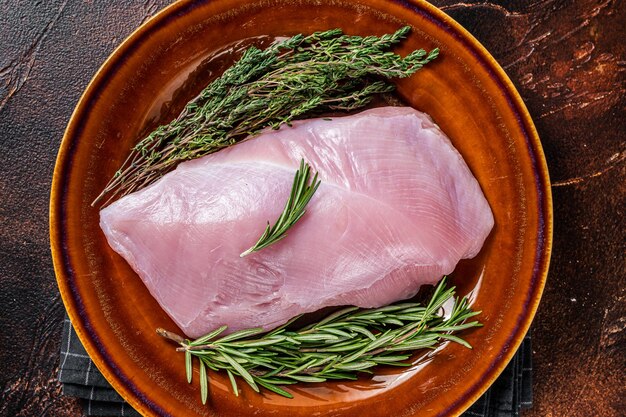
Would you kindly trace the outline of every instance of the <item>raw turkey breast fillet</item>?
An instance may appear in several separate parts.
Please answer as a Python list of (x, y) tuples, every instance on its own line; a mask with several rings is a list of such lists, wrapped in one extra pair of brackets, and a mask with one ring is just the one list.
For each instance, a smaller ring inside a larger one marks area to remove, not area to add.
[[(459, 154), (429, 116), (410, 108), (382, 107), (343, 117), (323, 118), (294, 122), (293, 126), (267, 132), (219, 152), (184, 163), (147, 188), (124, 197), (102, 210), (100, 223), (111, 247), (128, 261), (160, 305), (189, 337), (196, 338), (224, 324), (232, 331), (252, 327), (275, 328), (295, 316), (328, 306), (351, 305), (374, 308), (414, 296), (422, 284), (433, 284), (445, 274), (451, 273), (460, 259), (475, 257), (494, 224), (492, 212), (475, 178)], [(268, 222), (274, 223), (284, 209), (301, 157), (318, 173), (322, 183), (298, 223), (277, 243), (243, 258), (239, 255), (256, 243)]]

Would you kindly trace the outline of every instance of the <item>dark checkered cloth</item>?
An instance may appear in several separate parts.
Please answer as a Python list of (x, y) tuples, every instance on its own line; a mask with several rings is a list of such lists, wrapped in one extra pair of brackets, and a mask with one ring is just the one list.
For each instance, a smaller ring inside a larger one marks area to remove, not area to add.
[[(89, 416), (141, 416), (138, 412), (131, 408), (108, 383), (100, 373), (87, 354), (71, 325), (67, 317), (64, 322), (59, 378), (63, 385), (64, 394), (82, 399), (85, 413)], [(483, 396), (468, 410), (464, 413), (462, 417), (515, 417), (519, 415), (521, 409), (530, 407), (532, 403), (532, 389), (531, 385), (532, 355), (530, 337), (527, 336), (513, 359), (502, 374)]]

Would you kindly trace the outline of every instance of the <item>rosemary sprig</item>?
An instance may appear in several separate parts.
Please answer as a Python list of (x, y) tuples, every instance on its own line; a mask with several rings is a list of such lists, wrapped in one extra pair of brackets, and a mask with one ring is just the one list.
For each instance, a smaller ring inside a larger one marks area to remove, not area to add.
[(344, 35), (339, 28), (306, 36), (298, 35), (275, 44), (263, 50), (253, 47), (246, 50), (238, 61), (204, 89), (195, 99), (188, 103), (180, 115), (170, 123), (159, 127), (134, 147), (127, 159), (92, 205), (107, 197), (106, 204), (116, 197), (125, 195), (149, 185), (183, 161), (206, 155), (232, 145), (268, 127), (276, 129), (282, 124), (313, 113), (356, 109), (368, 104), (374, 95), (392, 91), (395, 87), (387, 80), (409, 76), (437, 57), (438, 49), (427, 52), (421, 49), (412, 52), (404, 58), (388, 50), (408, 35), (410, 27), (406, 26), (391, 34), (364, 37)]
[(208, 388), (207, 368), (216, 371), (226, 371), (235, 395), (239, 395), (236, 376), (241, 378), (258, 393), (262, 387), (291, 399), (291, 394), (281, 387), (301, 382), (315, 383), (333, 379), (357, 379), (357, 373), (372, 373), (371, 368), (380, 365), (409, 366), (410, 352), (424, 348), (433, 349), (445, 341), (453, 341), (471, 349), (467, 342), (452, 333), (482, 325), (478, 321), (467, 321), (481, 312), (472, 311), (466, 298), (455, 298), (451, 311), (444, 315), (442, 307), (455, 294), (454, 287), (447, 288), (445, 276), (437, 286), (428, 304), (402, 302), (375, 309), (365, 309), (349, 307), (336, 312), (317, 322), (292, 331), (290, 326), (298, 317), (278, 328), (266, 333), (260, 328), (240, 331), (218, 338), (228, 328), (224, 326), (198, 339), (191, 341), (162, 329), (157, 329), (158, 334), (179, 344), (177, 350), (185, 353), (188, 382), (192, 379), (191, 358), (196, 357), (200, 363), (201, 402), (206, 403)]
[(269, 220), (264, 232), (256, 243), (252, 247), (240, 254), (241, 258), (253, 252), (258, 251), (286, 237), (287, 230), (293, 226), (306, 212), (305, 208), (308, 203), (319, 186), (318, 174), (316, 172), (310, 184), (310, 166), (302, 159), (300, 164), (300, 168), (296, 171), (290, 195), (283, 211), (274, 226), (270, 226)]

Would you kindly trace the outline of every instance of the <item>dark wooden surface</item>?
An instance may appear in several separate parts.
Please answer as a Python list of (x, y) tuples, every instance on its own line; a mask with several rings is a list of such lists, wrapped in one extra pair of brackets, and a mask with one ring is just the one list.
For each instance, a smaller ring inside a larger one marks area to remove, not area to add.
[[(553, 182), (555, 233), (551, 268), (547, 287), (533, 327), (535, 406), (523, 416), (620, 416), (626, 414), (626, 336), (625, 234), (626, 182), (626, 4), (619, 0), (468, 1), (438, 0), (433, 2), (459, 21), (483, 43), (505, 69), (526, 102), (541, 137)], [(48, 240), (48, 197), (54, 162), (65, 126), (83, 89), (103, 61), (133, 29), (170, 2), (165, 0), (125, 1), (75, 0), (0, 0), (0, 416), (82, 416), (77, 400), (64, 397), (56, 380), (63, 311), (52, 268)]]

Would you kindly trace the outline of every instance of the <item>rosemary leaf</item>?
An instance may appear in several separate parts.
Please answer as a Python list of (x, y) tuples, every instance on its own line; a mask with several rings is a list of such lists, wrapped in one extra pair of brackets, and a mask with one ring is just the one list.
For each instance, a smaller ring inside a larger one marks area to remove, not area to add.
[(354, 311), (360, 309), (357, 307), (348, 307), (331, 314), (317, 323), (312, 324), (304, 328), (305, 331), (311, 328), (318, 328), (324, 325), (340, 318)]
[(227, 329), (227, 326), (223, 326), (194, 341), (189, 344), (193, 346), (202, 345), (206, 343), (220, 334)]
[(289, 377), (297, 381), (302, 382), (315, 383), (324, 382), (327, 380), (324, 378), (305, 375), (289, 375)]
[(375, 361), (376, 359), (377, 364), (395, 365), (400, 366), (411, 366), (411, 364), (409, 363), (403, 363), (400, 361), (404, 361), (410, 358), (410, 355), (397, 355), (393, 356), (389, 355), (390, 356), (384, 356), (376, 357)]
[(352, 352), (356, 349), (359, 349), (365, 346), (367, 342), (360, 341), (356, 340), (358, 341), (347, 342), (343, 344), (334, 345), (327, 347), (315, 349), (316, 352), (325, 353), (351, 352)]
[(222, 343), (233, 341), (247, 337), (253, 336), (264, 332), (262, 328), (255, 328), (249, 329), (239, 331), (226, 336), (216, 341)]
[(186, 351), (185, 354), (186, 374), (188, 383), (192, 383), (192, 372), (193, 374), (192, 367), (192, 356), (190, 351)]
[(227, 355), (223, 355), (237, 373), (257, 392), (259, 392), (259, 389), (254, 380), (254, 379), (246, 369), (234, 359)]
[(337, 329), (332, 327), (327, 327), (325, 332), (332, 334), (341, 338), (348, 339), (352, 338), (353, 335), (342, 330)]
[(302, 316), (303, 315), (299, 315), (294, 317), (284, 324), (273, 330), (267, 334), (267, 337), (271, 337), (275, 335), (277, 335), (283, 332), (286, 328), (292, 324)]
[(460, 338), (450, 334), (443, 334), (440, 336), (442, 339), (446, 339), (460, 344), (469, 349), (472, 349), (471, 345), (467, 342), (465, 340), (461, 339)]
[(266, 381), (262, 379), (258, 380), (259, 385), (260, 385), (271, 391), (272, 391), (284, 397), (292, 399), (293, 395), (290, 393), (282, 389), (278, 386)]
[(367, 337), (371, 340), (376, 340), (375, 336), (368, 330), (366, 328), (359, 326), (351, 325), (349, 325), (345, 328), (351, 331), (359, 333), (366, 336)]
[(233, 373), (229, 370), (227, 368), (227, 374), (231, 383), (232, 389), (233, 389), (233, 393), (238, 397), (239, 396), (238, 387), (235, 379)]
[(263, 375), (263, 378), (266, 379), (276, 375), (284, 369), (283, 365)]
[(409, 360), (412, 352), (421, 349), (433, 349), (447, 341), (452, 341), (471, 349), (469, 344), (457, 334), (452, 333), (482, 326), (478, 321), (467, 321), (479, 313), (470, 309), (469, 300), (455, 298), (448, 316), (441, 307), (454, 296), (454, 287), (448, 288), (444, 277), (438, 285), (425, 307), (415, 303), (399, 303), (375, 309), (346, 308), (331, 314), (317, 322), (294, 330), (284, 326), (267, 333), (259, 334), (259, 329), (242, 330), (215, 340), (215, 336), (225, 330), (215, 331), (193, 342), (159, 328), (159, 334), (181, 346), (178, 350), (184, 350), (188, 377), (192, 357), (196, 356), (200, 363), (200, 380), (202, 400), (206, 403), (207, 381), (207, 367), (215, 371), (226, 371), (234, 392), (238, 395), (236, 377), (241, 376), (256, 392), (261, 387), (291, 399), (292, 394), (280, 387), (300, 382), (316, 383), (328, 380), (355, 380), (359, 373), (371, 373), (376, 366), (410, 366)]
[(201, 399), (203, 404), (206, 404), (207, 399), (208, 395), (208, 382), (207, 371), (205, 367), (204, 361), (202, 359), (199, 361), (200, 365), (199, 369), (200, 373), (200, 381), (201, 395)]
[(254, 347), (267, 346), (279, 343), (285, 340), (287, 337), (278, 335), (276, 336), (273, 335), (263, 339), (240, 341), (231, 342), (231, 345), (240, 345), (248, 347)]
[(242, 253), (239, 257), (244, 257), (249, 254), (260, 250), (283, 239), (286, 235), (287, 230), (293, 226), (305, 213), (305, 208), (308, 203), (318, 188), (320, 183), (317, 172), (309, 183), (310, 175), (310, 166), (302, 159), (299, 168), (295, 174), (291, 191), (284, 209), (274, 226), (270, 226), (269, 222), (264, 232), (256, 243), (250, 248)]
[(376, 362), (370, 361), (362, 361), (358, 362), (352, 362), (345, 364), (340, 364), (336, 365), (336, 368), (342, 370), (354, 371), (358, 371), (370, 368), (374, 366), (376, 366)]
[(311, 360), (313, 361), (306, 362), (301, 365), (301, 366), (291, 370), (289, 372), (285, 373), (285, 376), (290, 376), (296, 374), (303, 371), (303, 370), (314, 367), (317, 363), (319, 361), (315, 360)]
[(332, 341), (336, 341), (340, 340), (336, 335), (332, 334), (324, 333), (319, 334), (302, 334), (292, 337), (299, 342), (309, 342), (326, 341), (330, 340)]

